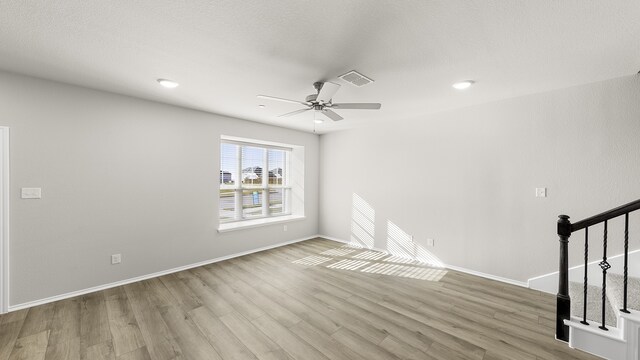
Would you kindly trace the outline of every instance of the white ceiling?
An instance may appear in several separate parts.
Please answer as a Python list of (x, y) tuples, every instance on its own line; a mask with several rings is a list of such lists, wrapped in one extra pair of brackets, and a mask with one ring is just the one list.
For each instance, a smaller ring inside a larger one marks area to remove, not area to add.
[[(276, 118), (280, 114), (298, 109), (297, 105), (256, 99), (257, 93), (300, 100), (314, 92), (312, 82), (327, 79), (343, 85), (333, 102), (382, 102), (381, 111), (340, 110), (345, 120), (335, 123), (328, 121), (318, 126), (320, 133), (363, 125), (375, 121), (396, 121), (454, 108), (633, 74), (640, 70), (640, 0), (548, 0), (526, 1), (502, 0), (412, 0), (351, 0), (308, 1), (220, 0), (135, 0), (0, 0), (0, 68), (6, 70), (222, 114), (309, 131), (313, 128), (311, 112), (292, 118)], [(359, 89), (336, 78), (353, 68), (374, 79), (374, 83)], [(464, 92), (453, 89), (450, 84), (461, 79), (475, 79), (478, 84)], [(157, 78), (173, 79), (181, 84), (176, 90), (166, 90), (155, 83)]]

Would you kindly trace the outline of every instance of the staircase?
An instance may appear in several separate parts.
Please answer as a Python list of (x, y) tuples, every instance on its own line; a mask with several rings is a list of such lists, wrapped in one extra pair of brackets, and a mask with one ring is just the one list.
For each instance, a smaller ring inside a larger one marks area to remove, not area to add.
[(601, 299), (602, 288), (594, 285), (588, 285), (587, 291), (586, 316), (586, 325), (584, 314), (585, 307), (584, 298), (584, 288), (583, 283), (575, 282), (570, 282), (569, 291), (571, 302), (571, 319), (564, 322), (570, 327), (569, 346), (609, 359), (634, 360), (640, 359), (638, 352), (638, 328), (640, 324), (640, 278), (628, 277), (628, 288), (629, 300), (634, 299), (628, 303), (629, 314), (621, 312), (623, 304), (623, 276), (618, 274), (608, 274), (607, 287), (605, 302), (605, 326), (608, 330), (604, 331), (601, 326), (602, 297)]
[[(561, 215), (558, 224), (558, 234), (560, 238), (560, 265), (557, 304), (556, 339), (568, 342), (569, 346), (612, 360), (640, 360), (640, 275), (635, 257), (633, 263), (629, 263), (629, 213), (640, 209), (639, 200), (572, 224), (567, 215)], [(610, 220), (624, 215), (624, 237), (623, 241), (624, 251), (621, 268), (612, 268), (612, 262), (608, 261), (607, 254), (608, 238), (608, 226)], [(569, 281), (568, 254), (568, 242), (571, 235), (576, 232), (584, 232), (584, 269), (582, 282)], [(603, 231), (602, 240), (594, 245), (602, 246), (602, 261), (589, 264), (589, 228)], [(594, 279), (596, 269), (603, 274)]]

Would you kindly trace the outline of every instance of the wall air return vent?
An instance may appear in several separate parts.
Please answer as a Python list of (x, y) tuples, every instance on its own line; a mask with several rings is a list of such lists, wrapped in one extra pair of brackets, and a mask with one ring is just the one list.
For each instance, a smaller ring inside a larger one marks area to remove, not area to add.
[(354, 70), (352, 70), (347, 73), (340, 76), (338, 77), (341, 79), (355, 86), (360, 87), (368, 84), (373, 82), (373, 80), (361, 74)]

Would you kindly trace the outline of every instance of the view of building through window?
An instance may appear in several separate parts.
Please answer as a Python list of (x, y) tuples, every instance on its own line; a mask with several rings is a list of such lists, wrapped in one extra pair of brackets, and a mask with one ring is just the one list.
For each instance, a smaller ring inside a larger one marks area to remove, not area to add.
[(236, 221), (289, 214), (288, 201), (291, 189), (288, 183), (288, 167), (291, 150), (282, 148), (274, 148), (257, 144), (241, 144), (222, 141), (221, 146), (220, 193), (219, 217), (221, 222)]

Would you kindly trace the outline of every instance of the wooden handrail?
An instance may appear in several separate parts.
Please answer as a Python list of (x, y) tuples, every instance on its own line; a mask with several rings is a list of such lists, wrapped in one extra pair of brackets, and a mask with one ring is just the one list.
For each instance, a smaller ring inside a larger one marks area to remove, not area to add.
[(602, 213), (571, 224), (571, 233), (582, 229), (617, 217), (640, 209), (640, 200), (637, 200), (618, 207), (608, 211)]

